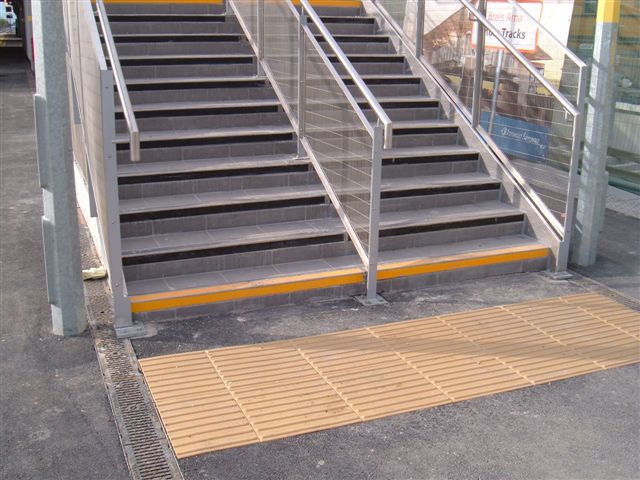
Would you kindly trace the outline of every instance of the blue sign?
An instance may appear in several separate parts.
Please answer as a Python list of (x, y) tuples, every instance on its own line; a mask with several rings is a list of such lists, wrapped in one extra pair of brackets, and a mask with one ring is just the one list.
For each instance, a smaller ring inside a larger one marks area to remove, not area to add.
[[(543, 126), (519, 120), (506, 117), (497, 114), (495, 115), (491, 133), (491, 137), (500, 148), (506, 153), (522, 159), (541, 163), (546, 160), (549, 141), (550, 130)], [(489, 127), (490, 112), (484, 111), (481, 116), (481, 125), (488, 133)]]

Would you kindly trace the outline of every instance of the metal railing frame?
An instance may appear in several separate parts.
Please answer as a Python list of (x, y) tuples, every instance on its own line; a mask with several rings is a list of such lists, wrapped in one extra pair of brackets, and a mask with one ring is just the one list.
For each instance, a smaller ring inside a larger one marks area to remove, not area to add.
[[(472, 108), (470, 114), (454, 92), (449, 88), (439, 74), (433, 70), (422, 54), (422, 40), (424, 29), (425, 0), (417, 0), (416, 34), (421, 38), (410, 39), (385, 8), (378, 0), (370, 1), (380, 16), (390, 25), (409, 52), (414, 55), (425, 71), (452, 103), (461, 117), (469, 121), (473, 131), (497, 159), (505, 171), (540, 214), (542, 218), (559, 240), (559, 247), (555, 255), (554, 272), (566, 271), (575, 210), (575, 202), (579, 179), (577, 172), (583, 133), (583, 113), (586, 90), (586, 65), (543, 26), (514, 0), (506, 0), (521, 10), (558, 44), (562, 46), (562, 50), (576, 65), (579, 71), (576, 101), (575, 106), (537, 70), (486, 18), (486, 0), (479, 0), (477, 9), (467, 0), (457, 0), (473, 16), (478, 23), (476, 42), (475, 79), (472, 95)], [(500, 149), (489, 135), (480, 128), (480, 102), (483, 73), (484, 43), (485, 29), (489, 30), (532, 76), (542, 84), (573, 118), (571, 153), (570, 157), (564, 225), (557, 219), (508, 158)]]
[[(308, 0), (301, 0), (300, 12), (289, 0), (283, 0), (298, 23), (298, 105), (297, 116), (293, 112), (276, 81), (270, 82), (298, 134), (299, 142), (304, 151), (310, 153), (309, 157), (364, 265), (367, 272), (367, 300), (375, 304), (377, 297), (377, 279), (380, 191), (383, 148), (391, 148), (393, 135), (393, 123), (326, 27)], [(305, 49), (307, 42), (311, 43), (324, 64), (330, 71), (334, 80), (372, 138), (372, 165), (370, 190), (369, 233), (368, 249), (364, 247), (342, 206), (322, 167), (315, 157), (305, 134), (305, 105), (306, 65)], [(253, 38), (252, 33), (234, 0), (227, 0), (227, 8), (231, 7), (246, 35), (258, 59), (259, 71), (272, 80), (274, 77), (268, 64), (265, 60), (264, 36), (265, 28), (265, 15), (264, 0), (257, 0), (257, 19), (256, 38)], [(318, 28), (319, 32), (350, 78), (356, 86), (377, 117), (376, 124), (371, 124), (324, 51), (320, 46), (307, 24), (309, 20)]]
[[(94, 9), (90, 0), (78, 0), (75, 4), (76, 24), (78, 36), (73, 36), (69, 10), (66, 11), (68, 52), (69, 57), (76, 55), (75, 62), (69, 61), (74, 99), (79, 101), (78, 112), (82, 131), (81, 136), (86, 157), (88, 170), (87, 187), (89, 195), (89, 223), (95, 220), (98, 228), (90, 228), (100, 255), (108, 268), (110, 285), (113, 296), (114, 327), (118, 336), (128, 336), (134, 329), (132, 322), (131, 309), (122, 267), (118, 188), (117, 181), (117, 154), (115, 146), (115, 116), (114, 79), (113, 64), (109, 70), (102, 46)], [(98, 63), (94, 73), (99, 76), (99, 89), (84, 89), (83, 76), (90, 72), (84, 70), (92, 67), (88, 63), (83, 61), (83, 46), (80, 37), (80, 15), (86, 15), (90, 41), (84, 47), (93, 50)], [(90, 96), (100, 104), (92, 112), (100, 116), (102, 149), (91, 157), (89, 145), (98, 140), (89, 135), (84, 101)], [(103, 4), (101, 13), (98, 9), (98, 15), (108, 22)], [(71, 49), (71, 41), (77, 42), (77, 49)], [(101, 208), (97, 207), (96, 196), (100, 197)], [(101, 180), (103, 185), (92, 185)]]
[(130, 139), (130, 157), (132, 162), (140, 162), (140, 133), (130, 99), (128, 91), (112, 34), (103, 0), (96, 0), (96, 7), (102, 32), (106, 47), (114, 77), (116, 87), (129, 133)]

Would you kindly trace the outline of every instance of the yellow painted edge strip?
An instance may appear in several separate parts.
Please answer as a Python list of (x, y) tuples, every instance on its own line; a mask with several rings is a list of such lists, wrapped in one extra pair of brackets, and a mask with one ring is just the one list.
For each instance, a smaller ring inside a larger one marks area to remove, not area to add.
[[(334, 271), (329, 271), (248, 282), (165, 292), (134, 296), (130, 297), (132, 313), (140, 313), (165, 309), (178, 308), (249, 298), (290, 293), (300, 291), (327, 288), (352, 284), (364, 283), (365, 275), (359, 267)], [(379, 269), (378, 276), (379, 280), (386, 280), (406, 276), (413, 276), (444, 271), (541, 258), (545, 258), (549, 253), (548, 247), (542, 246), (533, 248), (527, 246), (494, 250), (490, 253), (484, 252), (475, 252), (436, 259), (429, 259), (405, 262), (398, 262), (382, 264)]]
[(530, 247), (520, 247), (498, 250), (491, 253), (480, 256), (476, 253), (471, 253), (442, 258), (439, 259), (435, 262), (427, 260), (422, 260), (384, 264), (380, 266), (378, 274), (378, 280), (384, 280), (408, 276), (414, 276), (443, 271), (477, 267), (488, 265), (543, 258), (549, 256), (549, 248), (542, 246), (534, 249)]
[(597, 22), (604, 23), (619, 23), (620, 16), (620, 12), (621, 0), (598, 0), (597, 17), (596, 16)]
[(353, 268), (343, 270), (277, 278), (252, 282), (237, 283), (199, 289), (183, 290), (136, 296), (131, 296), (131, 312), (138, 313), (173, 308), (178, 308), (255, 297), (290, 293), (298, 291), (319, 289), (364, 282), (364, 273), (359, 269)]

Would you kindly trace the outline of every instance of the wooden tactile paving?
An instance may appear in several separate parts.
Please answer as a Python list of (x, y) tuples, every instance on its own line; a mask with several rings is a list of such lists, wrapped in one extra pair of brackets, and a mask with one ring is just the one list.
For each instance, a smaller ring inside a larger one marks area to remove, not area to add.
[(432, 317), (329, 334), (260, 344), (216, 349), (143, 359), (140, 364), (170, 440), (178, 458), (335, 427), (552, 381), (640, 361), (640, 313), (599, 294), (587, 293)]

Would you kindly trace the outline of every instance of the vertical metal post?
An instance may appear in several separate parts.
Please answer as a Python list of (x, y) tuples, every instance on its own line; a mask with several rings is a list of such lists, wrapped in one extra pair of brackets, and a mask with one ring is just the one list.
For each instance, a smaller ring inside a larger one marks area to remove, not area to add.
[(417, 9), (416, 30), (415, 53), (416, 57), (419, 59), (421, 58), (423, 51), (424, 24), (425, 18), (425, 0), (418, 0)]
[(501, 73), (503, 62), (504, 54), (504, 50), (501, 49), (498, 53), (498, 57), (496, 66), (494, 82), (494, 88), (492, 97), (491, 108), (490, 116), (487, 130), (489, 135), (491, 135), (493, 129), (497, 107), (497, 101), (499, 96), (499, 92), (501, 77)]
[(586, 66), (581, 66), (579, 74), (577, 100), (577, 106), (580, 114), (574, 117), (572, 133), (572, 147), (569, 171), (569, 182), (567, 188), (567, 197), (565, 210), (564, 233), (558, 252), (554, 269), (555, 273), (565, 272), (568, 264), (568, 259), (576, 206), (575, 201), (580, 179), (577, 173), (579, 161), (581, 145), (584, 131), (583, 127), (584, 117), (583, 112), (586, 87)]
[(379, 303), (381, 299), (377, 295), (377, 277), (378, 261), (379, 239), (380, 196), (381, 173), (382, 167), (382, 156), (384, 136), (384, 128), (379, 124), (374, 127), (374, 131), (372, 151), (372, 165), (370, 195), (369, 245), (367, 275), (367, 290), (366, 299), (368, 303)]
[(79, 334), (86, 328), (87, 322), (84, 307), (84, 296), (81, 275), (80, 250), (71, 141), (67, 69), (66, 44), (63, 17), (62, 2), (40, 0), (33, 3), (33, 19), (35, 46), (36, 85), (35, 108), (39, 173), (43, 196), (44, 214), (42, 218), (46, 276), (49, 300), (52, 314), (53, 333), (59, 335)]
[[(476, 39), (475, 67), (474, 72), (474, 81), (472, 97), (472, 126), (475, 128), (479, 127), (481, 114), (481, 96), (482, 92), (484, 60), (485, 44), (485, 33), (483, 24), (476, 19), (477, 24)], [(482, 15), (486, 15), (486, 0), (479, 0), (478, 9)]]
[(304, 149), (301, 144), (301, 142), (305, 135), (305, 121), (306, 99), (306, 53), (305, 51), (306, 47), (304, 25), (306, 24), (307, 18), (303, 7), (299, 17), (298, 42), (298, 145), (299, 155), (305, 155)]
[(264, 60), (265, 42), (265, 9), (264, 0), (258, 0), (257, 7), (257, 38), (258, 56), (257, 60), (258, 64), (258, 73), (262, 75), (264, 74), (262, 67), (262, 61)]
[(576, 234), (573, 259), (578, 265), (587, 266), (595, 263), (600, 230), (603, 224), (608, 184), (606, 171), (607, 155), (610, 139), (610, 125), (614, 103), (613, 94), (616, 51), (621, 5), (621, 0), (599, 0), (596, 25), (590, 86), (586, 119), (585, 143), (580, 180), (580, 188), (576, 216)]

